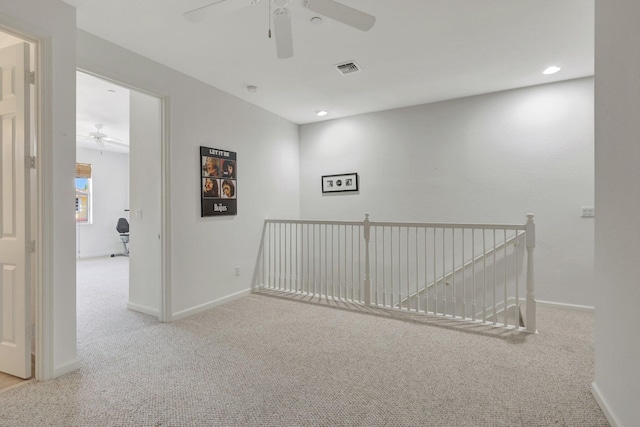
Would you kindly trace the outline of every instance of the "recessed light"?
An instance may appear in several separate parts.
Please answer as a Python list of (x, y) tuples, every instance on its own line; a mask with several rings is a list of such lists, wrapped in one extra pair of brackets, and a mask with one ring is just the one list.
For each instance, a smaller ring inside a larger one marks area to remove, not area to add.
[(549, 67), (543, 71), (543, 74), (548, 75), (556, 73), (559, 71), (560, 71), (560, 67), (555, 66), (551, 66)]
[(258, 88), (257, 87), (253, 85), (250, 85), (246, 87), (247, 91), (253, 93), (257, 92)]
[(328, 113), (328, 112), (324, 110), (321, 110), (316, 112), (317, 116), (322, 117), (327, 115)]

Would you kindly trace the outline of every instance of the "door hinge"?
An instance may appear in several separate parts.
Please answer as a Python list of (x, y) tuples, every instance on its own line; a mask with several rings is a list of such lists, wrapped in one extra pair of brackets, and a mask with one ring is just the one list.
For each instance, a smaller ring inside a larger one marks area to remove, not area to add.
[(36, 249), (36, 242), (34, 241), (30, 241), (28, 244), (28, 249), (27, 247), (28, 252), (34, 253)]
[(35, 85), (35, 72), (33, 71), (28, 71), (27, 74), (27, 78), (28, 82), (32, 85)]
[(25, 165), (27, 168), (34, 169), (36, 168), (36, 157), (34, 156), (27, 156), (26, 159)]

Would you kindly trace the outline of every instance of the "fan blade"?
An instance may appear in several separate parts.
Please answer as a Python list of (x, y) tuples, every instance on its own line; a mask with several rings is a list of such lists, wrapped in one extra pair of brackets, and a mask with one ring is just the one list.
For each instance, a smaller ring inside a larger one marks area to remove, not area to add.
[(125, 148), (129, 148), (129, 144), (124, 143), (110, 138), (102, 138), (101, 141), (109, 144), (119, 146)]
[(290, 14), (288, 10), (284, 8), (276, 10), (273, 14), (273, 19), (277, 56), (280, 59), (285, 59), (293, 57), (293, 46)]
[(376, 19), (374, 16), (350, 7), (337, 2), (333, 0), (305, 0), (305, 6), (309, 9), (320, 14), (360, 30), (367, 31), (372, 28), (375, 23)]
[(183, 13), (184, 18), (191, 22), (201, 22), (210, 14), (222, 15), (236, 11), (248, 6), (257, 4), (260, 0), (216, 0), (211, 3)]
[(107, 135), (103, 133), (99, 132), (91, 132), (90, 134), (89, 132), (89, 137), (95, 139), (100, 139), (106, 137)]

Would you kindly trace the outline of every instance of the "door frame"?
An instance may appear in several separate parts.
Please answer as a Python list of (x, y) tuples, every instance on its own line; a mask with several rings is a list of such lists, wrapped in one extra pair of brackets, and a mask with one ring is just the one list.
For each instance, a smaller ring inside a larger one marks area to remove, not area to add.
[(98, 70), (93, 70), (77, 66), (76, 70), (110, 82), (123, 87), (152, 96), (159, 99), (161, 112), (160, 123), (160, 151), (161, 155), (160, 180), (160, 243), (161, 252), (160, 257), (161, 270), (160, 303), (158, 318), (159, 322), (168, 322), (172, 321), (171, 308), (170, 257), (170, 220), (169, 153), (170, 155), (168, 135), (169, 112), (168, 114), (169, 97), (138, 87), (109, 76)]
[(52, 293), (53, 283), (52, 279), (53, 249), (50, 243), (46, 247), (44, 242), (51, 242), (53, 232), (51, 222), (53, 207), (53, 201), (50, 195), (49, 187), (51, 180), (46, 178), (51, 174), (52, 168), (50, 161), (44, 161), (51, 158), (53, 124), (50, 119), (53, 109), (52, 105), (43, 101), (52, 97), (52, 43), (50, 39), (36, 36), (22, 28), (21, 24), (5, 16), (0, 24), (0, 31), (11, 35), (31, 44), (35, 60), (32, 66), (35, 73), (35, 83), (33, 87), (34, 102), (31, 107), (35, 142), (36, 160), (35, 170), (36, 206), (30, 206), (30, 214), (35, 225), (31, 232), (31, 240), (35, 240), (35, 250), (33, 263), (35, 267), (32, 272), (32, 290), (35, 300), (35, 326), (32, 338), (35, 342), (35, 349), (30, 349), (35, 356), (35, 380), (46, 380), (53, 377), (53, 300)]

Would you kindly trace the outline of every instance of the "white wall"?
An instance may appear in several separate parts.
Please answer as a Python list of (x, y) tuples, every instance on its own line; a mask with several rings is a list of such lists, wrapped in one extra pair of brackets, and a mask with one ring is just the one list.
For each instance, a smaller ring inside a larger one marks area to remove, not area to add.
[(115, 253), (120, 253), (124, 249), (116, 229), (117, 218), (124, 217), (129, 219), (129, 214), (124, 210), (129, 208), (129, 154), (118, 153), (84, 148), (76, 148), (76, 160), (80, 163), (88, 163), (92, 165), (92, 224), (80, 224), (76, 226), (78, 240), (76, 249), (78, 258), (84, 258), (109, 255)]
[(640, 210), (640, 73), (640, 55), (637, 47), (640, 36), (640, 2), (626, 0), (596, 1), (596, 138), (595, 142), (596, 178), (595, 192), (598, 212), (595, 233), (596, 241), (597, 293), (595, 344), (595, 373), (594, 392), (613, 425), (630, 427), (640, 425), (640, 343), (638, 328), (638, 311), (640, 307), (640, 289), (637, 267), (640, 256), (640, 228), (637, 224), (637, 214)]
[[(172, 313), (178, 317), (209, 306), (224, 298), (250, 289), (264, 218), (297, 218), (299, 214), (299, 168), (298, 127), (294, 124), (196, 80), (79, 30), (77, 49), (78, 67), (141, 89), (167, 97), (169, 113), (170, 175), (170, 221), (172, 233), (170, 237)], [(238, 152), (238, 216), (200, 218), (199, 149), (201, 145)], [(235, 277), (235, 266), (240, 267), (241, 276)]]
[[(593, 111), (593, 78), (582, 79), (322, 122), (301, 126), (301, 216), (306, 219), (332, 219), (361, 220), (368, 211), (372, 220), (392, 221), (524, 223), (528, 212), (536, 214), (537, 231), (536, 272), (537, 299), (584, 305), (594, 305), (593, 285), (593, 219), (581, 219), (581, 207), (594, 204)], [(320, 183), (322, 174), (360, 173), (360, 194), (321, 194)]]
[[(23, 35), (39, 39), (45, 53), (43, 66), (45, 70), (42, 88), (45, 92), (42, 101), (45, 114), (43, 121), (44, 132), (38, 158), (44, 214), (44, 230), (38, 241), (42, 255), (41, 266), (44, 295), (52, 302), (44, 308), (45, 315), (42, 320), (45, 331), (41, 331), (37, 344), (41, 350), (53, 355), (52, 360), (36, 360), (38, 379), (46, 379), (51, 375), (59, 375), (77, 366), (75, 320), (75, 223), (73, 214), (74, 190), (72, 185), (75, 169), (75, 9), (59, 0), (0, 0), (0, 25), (17, 31)], [(38, 365), (44, 363), (45, 367)]]

